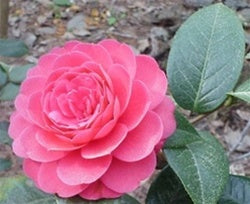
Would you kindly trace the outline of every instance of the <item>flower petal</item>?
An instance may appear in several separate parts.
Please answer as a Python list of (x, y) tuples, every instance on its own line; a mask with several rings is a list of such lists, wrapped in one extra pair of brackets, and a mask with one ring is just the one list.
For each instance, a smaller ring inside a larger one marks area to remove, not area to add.
[(28, 157), (33, 160), (40, 162), (48, 162), (57, 160), (65, 156), (66, 154), (65, 152), (53, 151), (49, 151), (47, 150), (39, 144), (35, 138), (36, 131), (37, 133), (36, 127), (30, 126), (29, 128), (28, 126), (14, 142), (14, 143), (18, 143), (15, 145), (13, 143), (13, 149), (17, 154), (20, 149), (24, 149), (23, 150)]
[(101, 46), (96, 44), (86, 43), (79, 43), (74, 49), (74, 51), (78, 51), (84, 53), (86, 53), (95, 63), (99, 64), (106, 70), (113, 64), (112, 60), (108, 52)]
[[(41, 56), (38, 62), (38, 66), (32, 69), (37, 69), (36, 73), (40, 73), (40, 75), (44, 76), (48, 76), (51, 71), (53, 67), (54, 62), (55, 62), (58, 57), (58, 56), (59, 55), (50, 53), (42, 56)], [(34, 70), (31, 72), (35, 72)]]
[(46, 78), (39, 76), (33, 76), (35, 77), (31, 77), (25, 80), (22, 84), (20, 89), (20, 93), (25, 94), (23, 95), (29, 96), (34, 93), (37, 92), (42, 91), (44, 88), (46, 82)]
[(107, 156), (95, 159), (86, 159), (82, 158), (79, 151), (75, 151), (59, 161), (58, 164), (57, 173), (59, 178), (65, 183), (69, 185), (89, 184), (95, 181), (101, 177), (107, 170), (110, 164), (112, 159), (111, 156)]
[(121, 144), (121, 145), (117, 147), (115, 151), (113, 152), (113, 156), (123, 161), (132, 162), (140, 160), (144, 158), (150, 154), (154, 149), (155, 145), (159, 142), (162, 136), (163, 130), (163, 126), (161, 121), (158, 115), (153, 112), (148, 112), (144, 119), (142, 121), (136, 128), (132, 130)]
[(55, 62), (53, 66), (53, 70), (64, 67), (68, 67), (71, 68), (82, 65), (85, 62), (90, 60), (90, 59), (86, 54), (78, 52), (72, 52), (65, 54), (58, 57), (55, 61)]
[(157, 63), (152, 57), (144, 55), (138, 55), (140, 56), (136, 56), (137, 69), (136, 74), (136, 79), (141, 81), (147, 86), (150, 91), (150, 96), (152, 103), (151, 105), (151, 109), (155, 108), (163, 99), (166, 93), (167, 89), (167, 79), (164, 72), (160, 69)]
[(41, 130), (39, 130), (36, 135), (36, 138), (39, 143), (40, 144), (48, 150), (61, 151), (66, 151), (73, 150), (81, 148), (80, 147), (76, 145), (73, 145), (70, 140), (66, 137), (62, 136), (63, 137), (60, 137), (57, 135), (55, 133)]
[(37, 92), (37, 93), (32, 94), (30, 98), (29, 99), (28, 105), (29, 117), (33, 122), (39, 126), (44, 127), (46, 123), (45, 122), (43, 110), (41, 102), (42, 93), (41, 92)]
[(26, 175), (37, 183), (37, 178), (39, 169), (41, 165), (41, 163), (37, 162), (34, 161), (29, 159), (25, 159), (23, 162), (23, 169)]
[(82, 147), (81, 152), (82, 157), (87, 159), (91, 159), (104, 156), (110, 154), (123, 140), (126, 136), (127, 134), (127, 130), (126, 126), (121, 124), (117, 124), (112, 132), (110, 133), (105, 137), (98, 140), (95, 140), (86, 145), (87, 146)]
[(68, 185), (62, 182), (58, 177), (56, 171), (58, 163), (57, 161), (54, 162), (42, 163), (38, 172), (38, 176), (37, 178), (39, 187), (44, 191), (48, 193), (56, 193), (61, 197), (71, 197), (78, 194), (79, 193), (85, 189), (88, 185), (83, 185), (85, 184), (79, 185)]
[(10, 118), (10, 125), (8, 131), (9, 135), (12, 139), (16, 139), (20, 134), (22, 130), (23, 132), (24, 127), (26, 127), (30, 125), (30, 123), (26, 120), (17, 112), (16, 112), (12, 114)]
[(28, 97), (22, 94), (18, 94), (15, 100), (15, 105), (16, 111), (26, 119), (30, 121), (27, 111), (28, 105)]
[(131, 93), (131, 89), (132, 83), (130, 77), (126, 71), (125, 71), (121, 65), (115, 64), (117, 65), (113, 65), (109, 70), (108, 73), (112, 81), (114, 90), (114, 95), (117, 96), (120, 103), (120, 112), (123, 113), (126, 108), (128, 104)]
[(22, 137), (23, 131), (24, 133), (28, 127), (26, 127), (26, 129), (24, 129), (20, 134), (18, 138), (17, 136), (16, 140), (15, 138), (12, 144), (12, 147), (13, 151), (17, 156), (25, 158), (29, 158), (28, 157), (25, 147), (24, 147), (22, 139), (23, 139), (23, 135)]
[(123, 43), (119, 43), (118, 41), (110, 39), (106, 40), (104, 40), (98, 43), (99, 44), (103, 46), (108, 52), (111, 56), (112, 59), (114, 63), (119, 64), (124, 66), (126, 70), (129, 74), (132, 79), (134, 78), (136, 70), (136, 67), (135, 56), (131, 48), (127, 45)]
[(73, 40), (66, 42), (64, 46), (64, 48), (68, 51), (72, 51), (77, 45), (81, 44), (81, 42), (76, 40)]
[(163, 131), (163, 135), (160, 143), (157, 145), (156, 150), (157, 151), (162, 147), (166, 139), (167, 138), (171, 135), (173, 134), (176, 129), (176, 123), (174, 114), (175, 108), (174, 104), (170, 98), (166, 96), (163, 100), (153, 111), (157, 113), (160, 117), (163, 123), (164, 129)]
[(91, 141), (91, 140), (95, 135), (97, 131), (96, 129), (90, 128), (89, 129), (85, 129), (77, 131), (75, 136), (71, 140), (73, 144), (78, 145), (82, 144), (86, 144)]
[(120, 122), (127, 125), (128, 129), (130, 130), (136, 127), (140, 122), (143, 118), (147, 112), (149, 108), (150, 104), (149, 95), (147, 89), (144, 84), (139, 81), (135, 81), (133, 84), (131, 97), (130, 98), (127, 108), (122, 116), (120, 117), (119, 122)]
[[(101, 120), (103, 121), (100, 129), (96, 135), (95, 135), (93, 139), (99, 139), (106, 136), (106, 135), (110, 133), (113, 128), (114, 128), (117, 123), (117, 121), (119, 117), (120, 111), (120, 107), (118, 99), (116, 98), (112, 107), (113, 108), (111, 118), (114, 118), (108, 120), (105, 118), (108, 121), (103, 120), (103, 115), (102, 116)], [(108, 112), (108, 108), (106, 108), (106, 109), (103, 113), (104, 115), (105, 111), (106, 113)], [(111, 106), (111, 103), (110, 104)], [(107, 117), (107, 114), (106, 115)]]
[(91, 184), (81, 193), (79, 195), (85, 199), (92, 200), (97, 200), (103, 198), (116, 198), (122, 195), (121, 193), (116, 193), (118, 192), (113, 191), (105, 186), (102, 182), (98, 180), (98, 181), (95, 182)]
[(142, 160), (135, 162), (124, 162), (114, 158), (108, 170), (103, 176), (101, 180), (108, 188), (119, 193), (123, 193), (130, 192), (134, 190), (139, 186), (140, 182), (152, 175), (153, 171), (155, 170), (156, 164), (156, 156), (154, 152), (152, 152), (149, 156)]

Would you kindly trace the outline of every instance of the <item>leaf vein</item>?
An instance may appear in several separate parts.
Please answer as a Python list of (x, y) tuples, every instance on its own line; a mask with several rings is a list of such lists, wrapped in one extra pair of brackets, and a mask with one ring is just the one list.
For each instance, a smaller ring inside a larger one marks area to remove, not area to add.
[(207, 51), (206, 52), (206, 56), (204, 61), (203, 68), (201, 75), (201, 79), (199, 84), (197, 93), (195, 99), (194, 103), (193, 108), (196, 109), (198, 104), (199, 96), (202, 88), (204, 75), (206, 74), (206, 71), (205, 66), (206, 68), (208, 63), (209, 59), (208, 61), (210, 55), (211, 43), (212, 45), (211, 40), (213, 37), (215, 30), (215, 25), (217, 21), (219, 10), (219, 8), (218, 8), (215, 15), (213, 24), (212, 29), (209, 40), (208, 45)]

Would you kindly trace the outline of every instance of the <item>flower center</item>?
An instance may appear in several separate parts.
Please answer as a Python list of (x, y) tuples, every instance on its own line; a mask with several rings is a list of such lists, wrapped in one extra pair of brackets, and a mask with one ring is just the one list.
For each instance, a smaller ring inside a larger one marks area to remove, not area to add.
[(93, 74), (89, 73), (78, 73), (74, 74), (70, 73), (62, 76), (53, 84), (49, 86), (49, 91), (46, 93), (45, 100), (47, 116), (52, 123), (61, 128), (70, 129), (88, 128), (99, 114), (104, 102), (105, 95), (103, 89), (101, 80)]

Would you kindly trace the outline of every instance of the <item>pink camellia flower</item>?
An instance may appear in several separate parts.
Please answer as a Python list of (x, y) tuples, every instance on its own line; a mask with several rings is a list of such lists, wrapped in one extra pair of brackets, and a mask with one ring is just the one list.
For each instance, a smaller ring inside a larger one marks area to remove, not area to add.
[(78, 194), (85, 199), (96, 200), (102, 198), (115, 198), (138, 187), (141, 181), (149, 177), (154, 171), (156, 164), (156, 153), (162, 146), (166, 138), (175, 131), (174, 106), (171, 100), (166, 96), (167, 80), (165, 75), (153, 58), (143, 55), (135, 55), (129, 46), (113, 40), (104, 40), (96, 44), (92, 44), (75, 41), (67, 42), (63, 48), (55, 48), (47, 54), (42, 56), (35, 67), (28, 72), (27, 77), (21, 86), (20, 92), (15, 101), (16, 110), (11, 117), (9, 133), (14, 140), (13, 147), (15, 154), (24, 158), (24, 171), (35, 183), (37, 187), (48, 193), (55, 193), (62, 197), (70, 197)]

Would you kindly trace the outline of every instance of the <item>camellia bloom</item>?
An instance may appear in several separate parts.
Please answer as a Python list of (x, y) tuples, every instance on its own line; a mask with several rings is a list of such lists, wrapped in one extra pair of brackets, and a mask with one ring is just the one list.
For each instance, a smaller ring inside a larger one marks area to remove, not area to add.
[(141, 181), (149, 177), (154, 171), (156, 164), (156, 153), (163, 144), (166, 138), (175, 131), (174, 106), (171, 100), (166, 96), (167, 82), (165, 74), (160, 69), (155, 60), (149, 56), (141, 55), (136, 56), (128, 45), (112, 40), (104, 40), (96, 44), (92, 44), (73, 41), (66, 43), (64, 47), (54, 49), (39, 59), (37, 66), (30, 70), (21, 86), (20, 92), (15, 101), (16, 110), (11, 117), (9, 133), (14, 140), (13, 149), (17, 155), (24, 158), (24, 171), (35, 183), (37, 187), (48, 193), (56, 193), (62, 197), (70, 197), (78, 194), (85, 199), (115, 198), (138, 187)]

